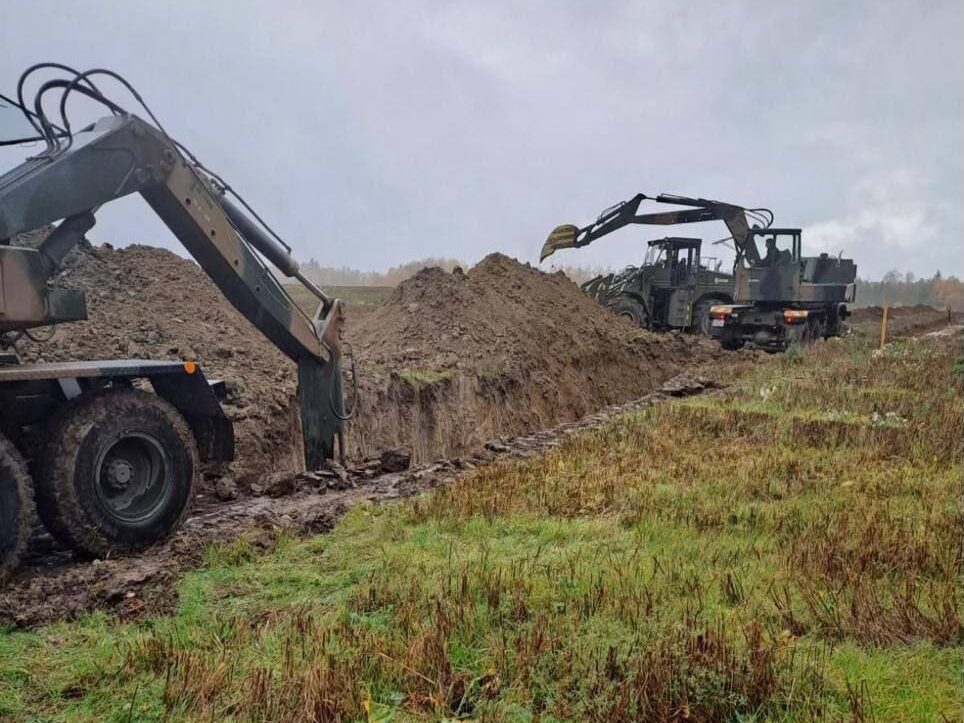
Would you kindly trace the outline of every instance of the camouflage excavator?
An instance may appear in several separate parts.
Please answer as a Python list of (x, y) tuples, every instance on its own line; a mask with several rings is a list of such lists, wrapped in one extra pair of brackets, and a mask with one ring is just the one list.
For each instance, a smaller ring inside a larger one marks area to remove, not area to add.
[[(602, 300), (618, 312), (635, 304), (643, 326), (689, 326), (707, 330), (727, 349), (736, 349), (748, 344), (769, 351), (781, 351), (796, 343), (809, 343), (819, 338), (839, 335), (848, 313), (846, 303), (854, 301), (856, 270), (853, 260), (827, 256), (805, 257), (801, 256), (801, 229), (772, 228), (773, 214), (767, 209), (750, 209), (724, 202), (664, 194), (654, 197), (640, 194), (605, 211), (594, 223), (582, 228), (567, 224), (554, 229), (542, 248), (541, 261), (559, 249), (580, 247), (630, 224), (669, 225), (723, 220), (731, 236), (720, 241), (731, 242), (735, 251), (732, 300), (721, 297), (707, 304), (709, 291), (696, 274), (668, 276), (668, 284), (659, 277), (614, 289), (594, 278), (587, 289), (599, 296), (600, 288), (606, 292)], [(640, 214), (636, 213), (644, 200), (690, 207), (684, 210)], [(761, 257), (756, 239), (763, 237), (767, 254)], [(697, 249), (697, 238), (690, 240)]]
[[(85, 297), (82, 291), (57, 287), (51, 282), (67, 255), (95, 223), (95, 213), (103, 204), (137, 192), (166, 224), (233, 305), (296, 365), (306, 467), (319, 468), (341, 443), (344, 408), (340, 362), (341, 305), (302, 275), (288, 248), (230, 186), (167, 133), (131, 85), (115, 72), (98, 69), (80, 73), (62, 65), (44, 62), (29, 69), (19, 79), (16, 101), (0, 95), (0, 146), (41, 141), (46, 147), (0, 177), (0, 579), (16, 565), (35, 524), (35, 508), (52, 536), (79, 553), (98, 555), (141, 548), (164, 538), (178, 527), (190, 505), (201, 461), (233, 459), (235, 433), (220, 403), (224, 384), (209, 381), (197, 362), (136, 359), (19, 364), (14, 344), (21, 336), (40, 342), (50, 337), (39, 328), (87, 318)], [(66, 108), (70, 95), (83, 95), (111, 113), (78, 131), (72, 129)], [(318, 309), (310, 316), (297, 306), (271, 270), (268, 262), (286, 276), (296, 278), (318, 298)], [(102, 93), (94, 83), (109, 78), (128, 88), (152, 122), (132, 114)], [(57, 74), (38, 88), (31, 109), (24, 102), (24, 82), (37, 70)], [(59, 223), (35, 248), (12, 243), (18, 235)], [(45, 96), (59, 98), (59, 118), (53, 120), (44, 109)]]
[[(734, 300), (734, 282), (731, 274), (722, 272), (701, 255), (702, 239), (668, 237), (648, 242), (649, 251), (641, 267), (629, 267), (621, 273), (598, 276), (583, 284), (583, 289), (601, 303), (641, 327), (654, 330), (685, 329), (709, 335), (711, 330), (710, 308), (716, 305), (730, 303)], [(628, 225), (672, 225), (719, 220), (725, 223), (733, 238), (743, 238), (749, 230), (747, 216), (767, 225), (773, 216), (767, 209), (749, 209), (726, 203), (666, 194), (654, 197), (638, 194), (631, 199), (604, 210), (595, 222), (583, 228), (568, 224), (554, 229), (543, 246), (540, 262), (559, 249), (582, 247)], [(684, 210), (639, 214), (638, 210), (645, 200), (690, 207)]]

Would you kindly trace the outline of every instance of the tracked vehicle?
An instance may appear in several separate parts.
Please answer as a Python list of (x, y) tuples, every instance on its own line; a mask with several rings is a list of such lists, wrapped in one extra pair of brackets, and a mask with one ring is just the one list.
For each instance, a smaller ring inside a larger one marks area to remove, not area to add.
[[(147, 546), (174, 532), (188, 511), (201, 461), (232, 459), (234, 452), (233, 429), (219, 402), (221, 385), (210, 382), (197, 362), (135, 359), (20, 364), (15, 343), (23, 336), (43, 342), (43, 328), (87, 318), (86, 299), (81, 291), (56, 287), (52, 280), (69, 252), (84, 238), (102, 204), (138, 193), (176, 236), (231, 303), (273, 343), (296, 363), (306, 467), (316, 468), (332, 455), (345, 418), (340, 367), (341, 304), (305, 278), (284, 244), (230, 186), (166, 132), (128, 82), (115, 73), (101, 69), (79, 73), (63, 65), (47, 63), (28, 68), (17, 85), (17, 101), (0, 95), (0, 145), (40, 142), (45, 147), (0, 178), (0, 579), (17, 564), (34, 526), (35, 508), (52, 536), (78, 552), (100, 556)], [(80, 130), (72, 130), (66, 104), (72, 94), (84, 95), (111, 113)], [(151, 121), (126, 111), (94, 85), (106, 77), (128, 87)], [(301, 282), (320, 302), (312, 316), (297, 307), (268, 265)], [(39, 86), (30, 110), (22, 99), (26, 79), (39, 69), (60, 74)], [(15, 245), (16, 236), (58, 223), (37, 246)], [(44, 98), (59, 98), (59, 119), (46, 114)]]

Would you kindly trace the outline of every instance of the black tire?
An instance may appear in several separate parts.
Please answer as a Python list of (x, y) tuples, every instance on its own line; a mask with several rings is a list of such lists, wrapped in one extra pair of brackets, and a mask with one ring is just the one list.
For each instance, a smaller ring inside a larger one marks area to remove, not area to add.
[(612, 312), (631, 321), (635, 325), (644, 329), (648, 328), (648, 316), (642, 304), (632, 298), (623, 296), (616, 299), (610, 306)]
[(20, 559), (30, 540), (36, 518), (33, 494), (33, 485), (23, 458), (16, 449), (7, 439), (0, 435), (0, 584), (4, 581), (19, 563)]
[(153, 394), (126, 388), (83, 397), (67, 406), (52, 426), (36, 486), (39, 514), (50, 532), (63, 544), (81, 553), (100, 556), (147, 547), (169, 536), (181, 524), (193, 500), (198, 464), (197, 446), (186, 422), (173, 406)]
[(711, 326), (710, 311), (711, 307), (715, 305), (729, 303), (725, 301), (717, 298), (704, 298), (699, 301), (693, 309), (691, 330), (696, 333), (709, 337), (711, 334)]

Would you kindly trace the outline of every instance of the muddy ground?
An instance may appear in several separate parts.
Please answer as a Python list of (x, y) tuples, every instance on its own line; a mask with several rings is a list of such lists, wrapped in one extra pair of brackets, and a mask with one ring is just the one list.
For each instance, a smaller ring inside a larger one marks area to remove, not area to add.
[(25, 562), (17, 577), (0, 592), (0, 621), (23, 629), (58, 620), (72, 618), (100, 608), (126, 619), (169, 612), (177, 601), (176, 582), (183, 574), (202, 565), (206, 549), (212, 543), (228, 543), (244, 536), (253, 549), (269, 550), (282, 534), (317, 534), (329, 531), (340, 516), (359, 503), (379, 503), (408, 497), (455, 480), (479, 466), (502, 459), (528, 457), (550, 449), (572, 434), (596, 428), (616, 416), (672, 398), (719, 390), (715, 381), (684, 374), (667, 381), (656, 391), (628, 403), (612, 405), (582, 419), (528, 435), (492, 439), (469, 456), (438, 460), (402, 470), (386, 471), (397, 462), (390, 454), (380, 461), (345, 469), (335, 465), (330, 469), (294, 475), (277, 475), (263, 495), (227, 503), (201, 503), (174, 538), (139, 555), (102, 560), (74, 560), (69, 553), (46, 549)]
[[(246, 536), (257, 546), (270, 547), (281, 532), (315, 533), (327, 530), (340, 514), (358, 502), (391, 500), (434, 487), (501, 456), (526, 456), (558, 444), (568, 433), (596, 426), (615, 414), (677, 394), (695, 393), (718, 385), (767, 356), (761, 352), (724, 352), (711, 341), (687, 334), (654, 334), (637, 329), (593, 302), (562, 274), (549, 274), (495, 253), (467, 272), (426, 269), (399, 286), (384, 304), (347, 308), (346, 338), (358, 362), (358, 416), (349, 424), (349, 467), (302, 472), (293, 365), (234, 310), (196, 264), (164, 250), (139, 245), (121, 249), (85, 246), (73, 254), (57, 283), (87, 290), (90, 321), (62, 326), (47, 344), (22, 343), (19, 350), (26, 361), (142, 357), (198, 360), (211, 378), (223, 378), (228, 386), (227, 412), (236, 426), (238, 456), (229, 467), (207, 470), (194, 513), (178, 536), (138, 557), (78, 562), (43, 536), (35, 540), (33, 558), (0, 595), (0, 620), (27, 627), (104, 607), (128, 618), (168, 610), (175, 600), (175, 581), (184, 571), (201, 565), (206, 545)], [(946, 326), (946, 315), (929, 308), (892, 309), (891, 333), (896, 336)], [(858, 310), (851, 321), (855, 334), (872, 335), (879, 326), (879, 309)]]
[[(467, 453), (494, 435), (523, 433), (578, 418), (601, 407), (640, 396), (686, 367), (717, 359), (723, 353), (709, 341), (686, 335), (657, 335), (639, 330), (590, 301), (562, 274), (549, 275), (501, 255), (491, 255), (466, 273), (427, 269), (400, 285), (386, 303), (372, 307), (348, 307), (345, 337), (358, 361), (359, 412), (347, 430), (349, 460), (365, 460), (388, 446), (409, 448), (417, 461)], [(245, 495), (266, 472), (301, 471), (294, 365), (267, 341), (225, 299), (197, 265), (166, 250), (136, 245), (121, 249), (85, 246), (72, 253), (57, 283), (86, 290), (90, 320), (58, 327), (55, 337), (45, 344), (20, 343), (24, 361), (141, 357), (197, 360), (210, 378), (224, 379), (228, 386), (227, 412), (235, 424), (238, 459), (226, 469), (208, 470), (208, 487), (227, 474)]]

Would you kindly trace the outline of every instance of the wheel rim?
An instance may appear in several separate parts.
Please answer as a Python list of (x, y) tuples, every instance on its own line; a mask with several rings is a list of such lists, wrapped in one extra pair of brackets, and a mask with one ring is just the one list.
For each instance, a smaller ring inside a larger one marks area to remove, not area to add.
[(125, 524), (146, 524), (162, 512), (173, 488), (172, 462), (163, 445), (153, 436), (142, 433), (129, 432), (118, 435), (103, 447), (96, 460), (94, 489), (103, 509), (112, 517)]

